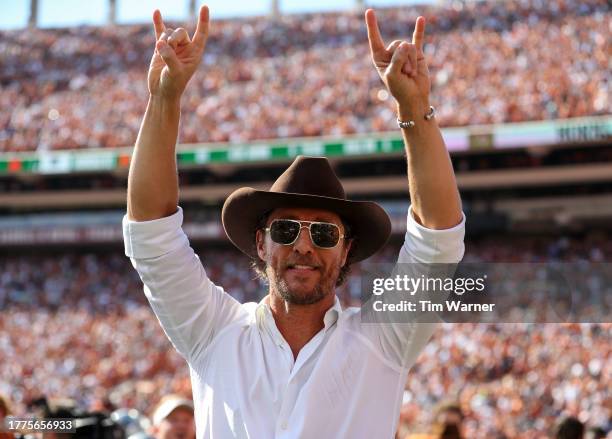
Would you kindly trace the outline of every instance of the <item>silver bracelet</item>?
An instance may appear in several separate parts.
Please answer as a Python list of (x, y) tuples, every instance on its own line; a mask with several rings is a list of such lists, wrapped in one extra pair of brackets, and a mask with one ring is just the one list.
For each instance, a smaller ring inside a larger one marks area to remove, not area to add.
[[(397, 121), (399, 128), (404, 129), (406, 129), (411, 128), (415, 126), (415, 121), (411, 120), (405, 121), (401, 121), (398, 117)], [(428, 113), (424, 115), (424, 119), (428, 121), (432, 119), (435, 115), (435, 109), (432, 105), (431, 107), (430, 105)]]
[(415, 126), (415, 122), (413, 120), (405, 121), (401, 121), (398, 117), (397, 121), (399, 128), (404, 129), (406, 129), (411, 128)]

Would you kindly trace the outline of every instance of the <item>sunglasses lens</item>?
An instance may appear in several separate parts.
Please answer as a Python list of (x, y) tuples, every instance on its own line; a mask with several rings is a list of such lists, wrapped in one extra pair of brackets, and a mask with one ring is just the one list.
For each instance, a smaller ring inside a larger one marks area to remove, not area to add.
[(270, 236), (273, 241), (277, 243), (286, 245), (292, 243), (296, 238), (300, 230), (300, 224), (296, 222), (292, 221), (284, 220), (275, 220), (270, 227)]
[(313, 242), (316, 245), (323, 248), (331, 248), (336, 246), (338, 242), (340, 237), (340, 233), (339, 229), (336, 225), (332, 224), (322, 223), (313, 223), (311, 227), (311, 234)]

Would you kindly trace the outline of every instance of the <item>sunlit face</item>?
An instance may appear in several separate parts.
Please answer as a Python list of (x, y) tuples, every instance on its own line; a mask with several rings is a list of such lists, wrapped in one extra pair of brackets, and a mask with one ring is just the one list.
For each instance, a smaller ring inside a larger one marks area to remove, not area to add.
[[(335, 287), (341, 268), (345, 265), (348, 252), (350, 248), (350, 241), (343, 239), (333, 248), (325, 249), (317, 247), (313, 244), (307, 229), (304, 225), (297, 239), (292, 245), (284, 245), (276, 243), (270, 238), (269, 234), (261, 230), (257, 230), (257, 248), (259, 256), (266, 264), (266, 270), (272, 294), (278, 294), (287, 302), (300, 305), (317, 303), (325, 297), (334, 294)], [(333, 223), (340, 226), (341, 234), (345, 233), (344, 226), (338, 214), (324, 210), (304, 208), (277, 208), (269, 215), (266, 226), (276, 219), (292, 219), (304, 221), (317, 221)]]
[(194, 416), (192, 411), (185, 407), (179, 407), (172, 412), (156, 427), (156, 438), (161, 439), (193, 439), (195, 436), (195, 429)]

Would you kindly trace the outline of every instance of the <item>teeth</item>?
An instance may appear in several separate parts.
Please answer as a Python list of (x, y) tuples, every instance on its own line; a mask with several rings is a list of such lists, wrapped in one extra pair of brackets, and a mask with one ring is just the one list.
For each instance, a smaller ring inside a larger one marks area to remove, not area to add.
[(300, 264), (296, 265), (295, 264), (294, 268), (303, 269), (313, 269), (315, 268), (307, 265), (298, 265)]

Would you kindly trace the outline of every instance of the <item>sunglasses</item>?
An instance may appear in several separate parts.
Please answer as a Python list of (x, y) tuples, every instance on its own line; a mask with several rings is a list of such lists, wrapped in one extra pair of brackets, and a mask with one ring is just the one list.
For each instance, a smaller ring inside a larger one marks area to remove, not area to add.
[(324, 222), (302, 221), (287, 219), (274, 219), (268, 228), (263, 229), (269, 233), (272, 240), (276, 243), (284, 245), (291, 245), (296, 242), (303, 227), (308, 228), (312, 243), (317, 247), (327, 249), (335, 247), (338, 243), (340, 239), (345, 238), (341, 233), (338, 225), (331, 223)]

